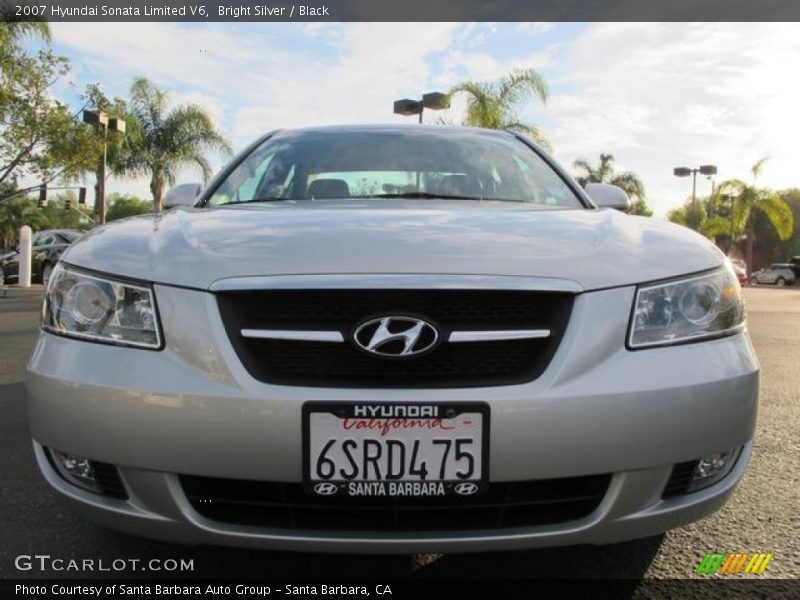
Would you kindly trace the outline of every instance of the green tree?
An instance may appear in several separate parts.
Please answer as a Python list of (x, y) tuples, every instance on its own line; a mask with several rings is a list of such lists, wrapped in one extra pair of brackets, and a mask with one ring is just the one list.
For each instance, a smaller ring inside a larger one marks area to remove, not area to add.
[[(24, 225), (28, 225), (35, 231), (50, 229), (63, 229), (86, 230), (92, 226), (92, 221), (84, 216), (77, 209), (77, 194), (73, 191), (65, 191), (48, 198), (47, 204), (43, 209), (38, 208), (37, 199), (19, 195), (0, 203), (0, 236), (2, 236), (2, 248), (6, 250), (15, 247), (18, 242), (19, 229)], [(64, 209), (68, 198), (71, 202), (71, 210)]]
[(729, 206), (721, 205), (716, 195), (699, 197), (693, 202), (691, 197), (687, 198), (681, 206), (671, 210), (667, 214), (667, 220), (694, 230), (715, 242), (723, 250), (730, 254), (731, 246), (730, 241), (730, 229)]
[(754, 226), (757, 245), (754, 249), (753, 266), (761, 266), (776, 262), (785, 262), (794, 256), (800, 256), (800, 187), (776, 192), (790, 207), (793, 217), (793, 230), (788, 239), (782, 240), (777, 233), (767, 217), (761, 212), (757, 213)]
[[(744, 237), (745, 245), (745, 259), (749, 269), (753, 268), (754, 245), (756, 241), (756, 224), (758, 216), (762, 215), (775, 231), (780, 240), (787, 240), (791, 237), (794, 226), (794, 217), (789, 204), (779, 195), (768, 188), (758, 186), (757, 181), (767, 159), (763, 158), (751, 167), (752, 184), (736, 178), (718, 184), (715, 196), (721, 204), (723, 196), (732, 198), (733, 208), (730, 218), (733, 222), (734, 240)], [(732, 221), (728, 220), (727, 223), (730, 230)]]
[(0, 47), (6, 47), (16, 45), (25, 38), (38, 38), (44, 41), (49, 42), (51, 38), (50, 28), (47, 22), (43, 21), (15, 21), (0, 23)]
[(550, 144), (541, 130), (534, 125), (522, 122), (517, 113), (519, 107), (533, 96), (546, 104), (548, 97), (548, 86), (543, 76), (533, 69), (516, 69), (496, 82), (477, 82), (468, 80), (455, 85), (447, 95), (452, 96), (457, 93), (468, 94), (467, 112), (462, 124), (468, 126), (515, 131), (528, 137), (547, 149), (551, 149)]
[[(84, 230), (92, 227), (92, 221), (82, 214), (86, 212), (83, 207), (79, 208), (77, 203), (78, 199), (77, 194), (71, 190), (67, 190), (54, 195), (48, 198), (47, 206), (40, 210), (43, 218), (38, 229), (67, 229)], [(71, 205), (70, 210), (66, 210), (66, 205), (68, 199)]]
[(230, 145), (216, 128), (209, 114), (202, 108), (193, 104), (170, 106), (168, 93), (144, 78), (138, 78), (132, 85), (128, 105), (131, 127), (125, 137), (124, 150), (118, 166), (121, 171), (130, 176), (149, 176), (154, 212), (160, 212), (165, 186), (174, 184), (177, 172), (182, 167), (197, 167), (206, 181), (213, 174), (207, 156), (208, 152), (219, 152), (227, 155), (231, 153)]
[(46, 218), (42, 211), (38, 210), (36, 200), (23, 196), (15, 196), (0, 203), (0, 235), (2, 235), (2, 246), (4, 251), (9, 251), (17, 245), (19, 230), (25, 224), (35, 230), (46, 229)]
[(646, 216), (652, 216), (652, 211), (646, 200), (644, 186), (639, 176), (630, 171), (616, 172), (614, 168), (614, 155), (601, 153), (596, 167), (584, 159), (575, 160), (573, 164), (576, 180), (584, 187), (589, 183), (605, 183), (617, 186), (624, 190), (632, 200), (630, 214)]
[(707, 237), (712, 238), (722, 235), (728, 235), (729, 227), (729, 220), (720, 216), (710, 216), (707, 207), (710, 199), (706, 198), (697, 198), (694, 203), (690, 198), (685, 201), (683, 205), (671, 210), (667, 214), (667, 219), (672, 222), (695, 230)]
[(55, 55), (48, 47), (29, 54), (17, 41), (25, 33), (46, 32), (41, 24), (25, 26), (3, 23), (0, 27), (0, 114), (0, 187), (3, 191), (0, 200), (20, 191), (14, 188), (20, 179), (26, 178), (48, 183), (58, 178), (70, 181), (85, 169), (92, 157), (87, 128), (80, 124), (68, 106), (54, 99), (52, 86), (68, 72), (69, 64), (67, 58)]
[(131, 195), (113, 194), (109, 198), (109, 209), (106, 216), (107, 222), (133, 216), (147, 213), (152, 211), (152, 202)]

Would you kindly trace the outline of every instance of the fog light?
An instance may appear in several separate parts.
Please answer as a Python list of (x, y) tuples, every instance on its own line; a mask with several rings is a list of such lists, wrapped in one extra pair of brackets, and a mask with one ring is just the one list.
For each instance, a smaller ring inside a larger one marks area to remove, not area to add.
[(710, 455), (702, 458), (698, 461), (688, 487), (687, 491), (696, 491), (710, 486), (724, 478), (732, 469), (735, 464), (741, 449), (738, 449)]
[(55, 466), (59, 473), (68, 481), (79, 487), (92, 492), (101, 493), (101, 489), (97, 482), (94, 470), (91, 461), (84, 457), (51, 450), (51, 455)]

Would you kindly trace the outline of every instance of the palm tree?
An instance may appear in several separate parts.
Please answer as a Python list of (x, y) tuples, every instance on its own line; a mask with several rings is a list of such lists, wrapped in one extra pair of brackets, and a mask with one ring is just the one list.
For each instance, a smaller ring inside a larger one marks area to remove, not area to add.
[(458, 84), (449, 91), (449, 96), (459, 93), (468, 94), (467, 115), (461, 124), (469, 126), (515, 131), (529, 137), (545, 148), (551, 149), (549, 142), (539, 128), (533, 125), (521, 122), (516, 112), (517, 108), (532, 95), (538, 98), (542, 103), (546, 103), (548, 98), (548, 87), (542, 75), (532, 69), (516, 69), (496, 82), (483, 82), (465, 81)]
[(616, 172), (613, 165), (615, 159), (612, 154), (601, 153), (596, 167), (584, 159), (574, 160), (573, 167), (576, 179), (583, 188), (589, 183), (605, 183), (617, 186), (624, 190), (633, 201), (630, 212), (632, 214), (651, 216), (652, 212), (646, 202), (644, 186), (639, 176), (630, 171)]
[(744, 235), (746, 240), (745, 253), (745, 259), (749, 269), (753, 269), (753, 250), (755, 239), (755, 228), (756, 216), (758, 212), (762, 213), (775, 230), (779, 238), (784, 241), (791, 237), (793, 230), (793, 214), (789, 205), (777, 194), (770, 189), (756, 186), (757, 180), (767, 160), (766, 156), (757, 162), (751, 167), (752, 185), (740, 179), (732, 179), (720, 183), (715, 192), (715, 199), (719, 205), (723, 197), (731, 197), (733, 204), (733, 208), (731, 216), (732, 222), (728, 219), (727, 226), (734, 231), (734, 238)]
[(118, 172), (134, 176), (149, 175), (154, 212), (160, 212), (165, 186), (174, 184), (178, 169), (185, 167), (197, 167), (206, 181), (213, 172), (206, 156), (210, 151), (231, 155), (230, 145), (216, 128), (209, 114), (198, 105), (188, 104), (171, 107), (167, 93), (145, 78), (138, 78), (133, 82), (127, 107), (130, 127), (126, 134), (124, 148), (117, 165)]
[(706, 207), (715, 205), (713, 199), (697, 198), (695, 202), (690, 197), (680, 206), (669, 211), (666, 216), (667, 220), (694, 230), (710, 239), (714, 239), (718, 236), (730, 235), (730, 220), (718, 215), (712, 215)]
[(6, 47), (17, 43), (26, 37), (37, 37), (46, 42), (49, 42), (51, 38), (50, 29), (48, 23), (44, 21), (16, 21), (10, 22), (0, 23), (0, 48)]

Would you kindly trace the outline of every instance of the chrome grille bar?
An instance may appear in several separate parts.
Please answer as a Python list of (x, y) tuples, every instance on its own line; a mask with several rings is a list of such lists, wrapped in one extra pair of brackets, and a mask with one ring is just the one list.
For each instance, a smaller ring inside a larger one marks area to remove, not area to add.
[[(246, 338), (268, 339), (298, 341), (340, 343), (346, 340), (340, 331), (275, 330), (259, 329), (241, 329), (241, 335)], [(454, 343), (515, 340), (532, 339), (541, 339), (549, 337), (552, 332), (548, 329), (536, 329), (532, 330), (468, 331), (455, 331), (450, 333), (448, 342)]]
[(451, 332), (448, 341), (452, 343), (469, 342), (498, 341), (532, 339), (541, 339), (549, 337), (552, 332), (548, 329), (537, 329), (533, 330), (511, 330), (489, 331), (455, 331)]
[(344, 342), (344, 338), (340, 331), (315, 331), (293, 330), (277, 330), (255, 329), (242, 329), (240, 334), (244, 337), (249, 338), (270, 339), (313, 342), (328, 342), (339, 343)]

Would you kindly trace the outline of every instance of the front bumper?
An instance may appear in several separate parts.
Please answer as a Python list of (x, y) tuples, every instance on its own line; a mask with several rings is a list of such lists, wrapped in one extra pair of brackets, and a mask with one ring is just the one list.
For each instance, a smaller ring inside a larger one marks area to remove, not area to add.
[[(579, 294), (570, 321), (558, 351), (544, 374), (529, 384), (489, 388), (417, 390), (331, 389), (275, 386), (256, 381), (243, 369), (225, 333), (213, 294), (164, 286), (155, 286), (167, 348), (160, 352), (105, 346), (41, 333), (27, 370), (28, 407), (36, 454), (47, 481), (89, 518), (131, 533), (189, 543), (212, 543), (279, 549), (354, 552), (478, 551), (585, 543), (598, 544), (651, 535), (706, 516), (722, 505), (745, 470), (756, 420), (759, 370), (746, 333), (702, 343), (631, 352), (623, 347), (634, 287)], [(378, 533), (265, 529), (210, 521), (191, 509), (176, 474), (295, 483), (301, 481), (301, 406), (307, 400), (328, 401), (456, 402), (483, 401), (491, 405), (491, 480), (496, 482), (534, 480), (608, 473), (614, 474), (599, 507), (583, 519), (537, 527), (472, 531)], [(45, 458), (42, 446), (117, 465), (130, 497), (124, 501), (85, 492), (63, 480)], [(745, 446), (733, 472), (711, 488), (665, 500), (661, 496), (674, 464)]]

